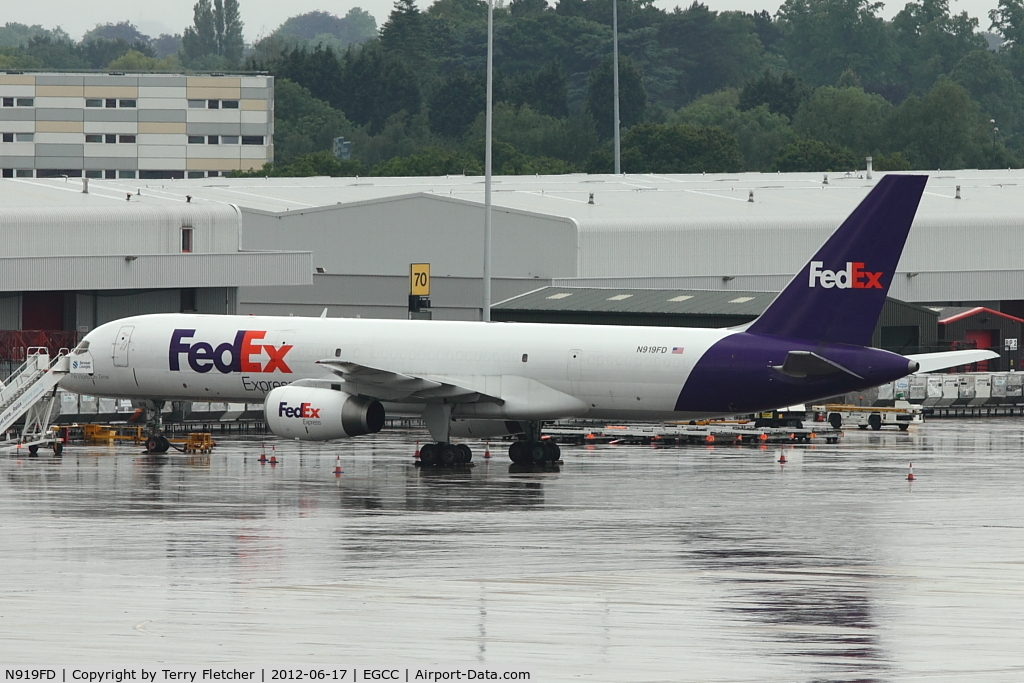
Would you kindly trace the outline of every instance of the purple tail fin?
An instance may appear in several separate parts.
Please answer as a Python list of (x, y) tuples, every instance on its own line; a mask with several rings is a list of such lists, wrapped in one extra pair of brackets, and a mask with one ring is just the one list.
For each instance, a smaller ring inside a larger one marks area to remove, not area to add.
[(868, 346), (870, 342), (927, 181), (927, 176), (886, 175), (877, 185), (747, 331), (755, 333), (816, 342), (840, 343)]

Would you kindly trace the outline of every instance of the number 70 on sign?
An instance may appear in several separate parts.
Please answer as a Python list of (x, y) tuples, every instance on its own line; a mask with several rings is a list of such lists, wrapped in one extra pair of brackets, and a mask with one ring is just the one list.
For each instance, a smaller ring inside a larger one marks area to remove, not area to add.
[(415, 263), (410, 265), (410, 294), (416, 296), (430, 296), (430, 263)]

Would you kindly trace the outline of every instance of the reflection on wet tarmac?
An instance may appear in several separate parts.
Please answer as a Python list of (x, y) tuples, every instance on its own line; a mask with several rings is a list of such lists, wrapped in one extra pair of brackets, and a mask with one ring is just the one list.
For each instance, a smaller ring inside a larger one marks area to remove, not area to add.
[[(414, 433), (398, 433), (330, 445), (224, 440), (211, 456), (144, 456), (129, 447), (69, 447), (63, 457), (0, 457), (0, 572), (0, 637), (7, 665), (180, 663), (327, 664), (343, 656), (348, 665), (413, 666), (427, 664), (530, 668), (539, 680), (803, 681), (1024, 679), (1024, 536), (1019, 499), (1024, 431), (1015, 420), (930, 423), (911, 433), (850, 433), (842, 444), (788, 449), (784, 467), (775, 448), (715, 447), (659, 449), (623, 446), (565, 447), (563, 468), (519, 469), (502, 456), (451, 469), (414, 467)], [(919, 479), (910, 485), (904, 478), (910, 460)], [(277, 465), (259, 463), (260, 453), (275, 454)], [(340, 454), (344, 473), (334, 476), (335, 456)]]

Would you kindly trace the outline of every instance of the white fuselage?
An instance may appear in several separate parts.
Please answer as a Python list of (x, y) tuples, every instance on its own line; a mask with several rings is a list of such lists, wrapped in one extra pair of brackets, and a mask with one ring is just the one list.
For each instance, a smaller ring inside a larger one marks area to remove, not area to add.
[(92, 374), (70, 374), (60, 384), (70, 391), (103, 396), (168, 400), (262, 402), (271, 389), (303, 379), (339, 380), (320, 360), (339, 360), (396, 373), (456, 377), (460, 380), (501, 377), (529, 378), (579, 400), (584, 408), (573, 412), (601, 419), (689, 419), (699, 414), (674, 412), (677, 398), (695, 363), (713, 344), (734, 332), (717, 329), (671, 328), (505, 323), (156, 314), (123, 319), (100, 326), (86, 336), (93, 363)]

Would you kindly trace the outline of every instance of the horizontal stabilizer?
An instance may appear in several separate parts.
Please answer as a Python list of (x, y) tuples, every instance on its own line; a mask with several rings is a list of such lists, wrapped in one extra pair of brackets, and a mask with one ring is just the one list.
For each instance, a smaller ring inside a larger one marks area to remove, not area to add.
[(782, 365), (771, 367), (789, 376), (796, 378), (816, 377), (840, 373), (848, 374), (859, 379), (864, 378), (850, 370), (813, 352), (802, 350), (793, 350), (788, 353)]
[(906, 355), (906, 359), (919, 363), (919, 368), (914, 374), (925, 373), (996, 358), (1000, 355), (992, 350), (974, 349), (976, 350), (966, 350), (921, 354), (914, 354)]

